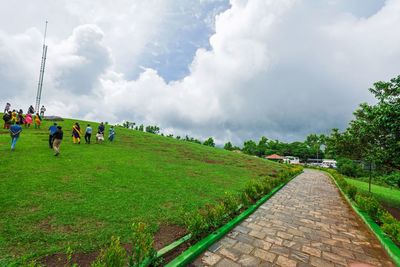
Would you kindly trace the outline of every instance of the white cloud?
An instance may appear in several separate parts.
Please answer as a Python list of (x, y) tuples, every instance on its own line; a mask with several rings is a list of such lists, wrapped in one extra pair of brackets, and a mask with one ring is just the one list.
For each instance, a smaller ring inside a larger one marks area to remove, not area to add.
[[(215, 17), (215, 33), (210, 39), (210, 49), (199, 48), (189, 67), (189, 74), (181, 80), (167, 82), (153, 69), (146, 68), (136, 79), (130, 79), (131, 74), (126, 66), (134, 66), (136, 56), (155, 35), (138, 37), (140, 45), (129, 48), (129, 42), (119, 45), (121, 38), (110, 41), (110, 37), (127, 35), (127, 41), (134, 42), (135, 38), (131, 36), (135, 29), (146, 28), (146, 14), (142, 21), (124, 28), (117, 21), (129, 22), (130, 11), (113, 13), (113, 7), (101, 4), (102, 13), (109, 9), (113, 15), (107, 18), (99, 13), (84, 14), (91, 8), (71, 4), (70, 11), (74, 16), (87, 18), (96, 25), (77, 26), (70, 37), (50, 41), (52, 51), (46, 83), (46, 102), (49, 111), (68, 116), (115, 122), (126, 119), (149, 124), (156, 124), (169, 131), (201, 137), (214, 136), (220, 142), (231, 140), (238, 143), (248, 138), (257, 138), (262, 135), (287, 140), (300, 139), (311, 132), (325, 132), (334, 127), (344, 127), (350, 118), (352, 112), (361, 101), (372, 100), (367, 89), (375, 80), (386, 80), (398, 74), (398, 59), (400, 55), (400, 2), (392, 0), (386, 2), (382, 9), (372, 6), (357, 13), (354, 2), (348, 10), (344, 1), (279, 0), (231, 0), (231, 8)], [(12, 62), (7, 47), (24, 47), (24, 38), (33, 39), (40, 45), (37, 31), (28, 33), (18, 39), (16, 34), (12, 40), (5, 44), (6, 34), (0, 35), (0, 67), (9, 70), (20, 68), (22, 73), (29, 73), (35, 64), (27, 64), (22, 61)], [(0, 80), (13, 86), (14, 77), (4, 72)], [(33, 57), (30, 50), (21, 54), (18, 49), (11, 53)], [(163, 22), (163, 16), (159, 21), (149, 26), (151, 31)], [(2, 89), (0, 94), (3, 99), (13, 96)], [(169, 2), (156, 10), (169, 10)], [(150, 5), (137, 9), (149, 11)], [(360, 7), (364, 1), (358, 1)]]

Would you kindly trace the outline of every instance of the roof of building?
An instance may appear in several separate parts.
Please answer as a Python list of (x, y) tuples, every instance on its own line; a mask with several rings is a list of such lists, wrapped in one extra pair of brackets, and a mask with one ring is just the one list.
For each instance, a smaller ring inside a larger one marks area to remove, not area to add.
[(285, 158), (281, 156), (276, 154), (273, 154), (265, 157), (268, 159), (279, 160), (281, 160)]

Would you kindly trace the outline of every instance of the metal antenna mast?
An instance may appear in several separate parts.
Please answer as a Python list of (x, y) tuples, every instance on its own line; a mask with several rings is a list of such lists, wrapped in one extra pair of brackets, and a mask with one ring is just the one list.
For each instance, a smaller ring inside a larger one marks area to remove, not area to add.
[(36, 100), (35, 111), (39, 113), (41, 98), (42, 91), (45, 66), (47, 54), (47, 47), (48, 47), (45, 42), (46, 41), (47, 27), (48, 21), (46, 21), (45, 28), (43, 44), (42, 57), (40, 71), (39, 79), (38, 84)]

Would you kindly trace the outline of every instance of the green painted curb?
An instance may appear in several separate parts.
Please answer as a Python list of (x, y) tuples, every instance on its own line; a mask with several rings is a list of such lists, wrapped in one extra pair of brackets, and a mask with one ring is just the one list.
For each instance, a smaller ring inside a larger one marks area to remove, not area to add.
[(343, 196), (355, 212), (361, 217), (364, 222), (368, 227), (375, 235), (385, 250), (392, 259), (396, 266), (400, 267), (400, 248), (388, 237), (368, 214), (360, 210), (350, 198), (346, 195), (342, 189), (338, 184), (335, 179), (330, 173), (323, 171), (325, 173), (332, 179)]
[(196, 258), (210, 246), (216, 242), (224, 236), (237, 225), (245, 219), (250, 215), (265, 202), (269, 199), (290, 181), (301, 173), (299, 173), (286, 182), (281, 184), (273, 189), (266, 195), (255, 203), (242, 213), (223, 226), (195, 244), (181, 254), (172, 261), (166, 265), (166, 267), (185, 266), (190, 263)]

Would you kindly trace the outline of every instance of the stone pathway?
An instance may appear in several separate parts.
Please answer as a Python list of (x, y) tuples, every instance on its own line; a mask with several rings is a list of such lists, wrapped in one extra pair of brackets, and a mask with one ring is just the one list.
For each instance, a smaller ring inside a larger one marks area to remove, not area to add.
[(256, 266), (348, 266), (360, 262), (375, 266), (394, 266), (374, 235), (368, 230), (361, 220), (348, 205), (328, 176), (321, 172), (306, 169), (305, 172), (294, 179), (242, 223), (231, 231), (228, 235), (215, 244), (192, 264), (192, 266), (215, 266), (219, 267)]

